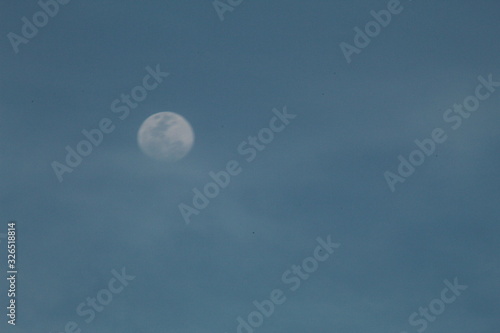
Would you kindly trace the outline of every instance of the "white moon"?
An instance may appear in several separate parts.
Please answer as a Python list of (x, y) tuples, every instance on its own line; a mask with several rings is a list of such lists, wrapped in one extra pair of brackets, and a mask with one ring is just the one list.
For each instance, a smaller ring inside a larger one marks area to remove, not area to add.
[(173, 162), (181, 159), (188, 154), (194, 142), (194, 133), (192, 128), (188, 121), (178, 114), (171, 112), (159, 112), (148, 117), (142, 124), (138, 132), (138, 145), (143, 152), (150, 157), (159, 160)]

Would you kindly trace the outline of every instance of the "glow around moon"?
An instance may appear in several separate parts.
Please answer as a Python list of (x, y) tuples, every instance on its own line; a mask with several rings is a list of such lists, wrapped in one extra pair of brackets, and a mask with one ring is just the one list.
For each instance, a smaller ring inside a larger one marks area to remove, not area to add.
[(141, 126), (138, 132), (138, 144), (141, 150), (148, 156), (154, 159), (163, 161), (172, 162), (179, 160), (186, 156), (189, 152), (194, 142), (194, 133), (192, 128), (188, 121), (178, 114), (171, 112), (159, 112), (148, 117)]

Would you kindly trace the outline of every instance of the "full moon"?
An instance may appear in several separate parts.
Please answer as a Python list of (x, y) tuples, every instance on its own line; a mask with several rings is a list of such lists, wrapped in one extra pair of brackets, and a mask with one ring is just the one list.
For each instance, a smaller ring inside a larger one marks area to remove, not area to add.
[(154, 159), (163, 161), (172, 162), (179, 160), (186, 156), (189, 152), (194, 142), (194, 133), (192, 128), (188, 121), (178, 114), (171, 112), (159, 112), (148, 117), (142, 124), (138, 132), (137, 138), (140, 149), (148, 156)]

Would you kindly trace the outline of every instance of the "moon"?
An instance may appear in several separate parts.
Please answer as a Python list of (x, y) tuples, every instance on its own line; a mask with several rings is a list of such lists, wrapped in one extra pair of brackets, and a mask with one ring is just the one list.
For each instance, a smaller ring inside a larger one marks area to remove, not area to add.
[(142, 124), (139, 129), (137, 137), (138, 144), (143, 153), (152, 158), (160, 161), (173, 162), (180, 160), (188, 154), (192, 147), (194, 142), (194, 133), (192, 128), (188, 121), (178, 114), (171, 112), (159, 112), (148, 117)]

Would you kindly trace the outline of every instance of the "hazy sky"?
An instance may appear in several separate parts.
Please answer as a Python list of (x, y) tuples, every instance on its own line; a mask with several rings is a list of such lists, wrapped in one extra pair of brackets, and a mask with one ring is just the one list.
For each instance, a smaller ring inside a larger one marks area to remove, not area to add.
[[(164, 332), (169, 333), (237, 332), (239, 315), (244, 319), (277, 288), (287, 297), (254, 332), (361, 332), (384, 333), (416, 332), (497, 333), (500, 291), (499, 242), (500, 88), (483, 86), (479, 109), (462, 118), (459, 129), (452, 129), (452, 108), (477, 92), (478, 76), (500, 82), (498, 1), (453, 1), (403, 0), (388, 24), (347, 62), (339, 44), (343, 42), (355, 46), (355, 27), (362, 29), (375, 18), (369, 12), (387, 9), (389, 0), (288, 1), (222, 1), (237, 5), (224, 13), (222, 22), (211, 1), (72, 0), (60, 8), (35, 35), (14, 47), (8, 33), (22, 37), (23, 16), (33, 23), (33, 15), (42, 10), (36, 1), (0, 0), (0, 93), (0, 188), (1, 194), (0, 233), (6, 233), (8, 220), (18, 222), (17, 325), (7, 325), (6, 239), (0, 238), (1, 295), (0, 332), (61, 333), (68, 322), (76, 322), (81, 332), (110, 333)], [(170, 164), (149, 159), (137, 146), (137, 130), (147, 117), (162, 110), (178, 113), (190, 123), (196, 135), (193, 149), (183, 160)], [(228, 161), (237, 161), (241, 170), (187, 225), (178, 209), (181, 203), (193, 206), (193, 188), (201, 189), (212, 180), (209, 173), (226, 169)], [(74, 148), (84, 137), (81, 130), (94, 130), (107, 117), (114, 128), (60, 183), (51, 163), (65, 163), (67, 145)], [(413, 141), (431, 138), (434, 128), (441, 128), (446, 137), (404, 183), (397, 183), (393, 193), (384, 176), (387, 170), (397, 175), (400, 155), (406, 159), (417, 146)], [(319, 236), (325, 243), (328, 236), (340, 246), (294, 291), (294, 283), (285, 283), (288, 270), (314, 254)], [(143, 83), (144, 76), (157, 67), (167, 74), (123, 120), (111, 108), (112, 103)], [(283, 110), (294, 116), (251, 161), (237, 148), (264, 128)], [(447, 307), (426, 324), (411, 325), (408, 318), (431, 303)], [(442, 303), (442, 290), (455, 279), (467, 288), (449, 304)], [(123, 269), (134, 278), (118, 293), (103, 292)], [(87, 299), (98, 296), (113, 295), (113, 300), (91, 318)]]

